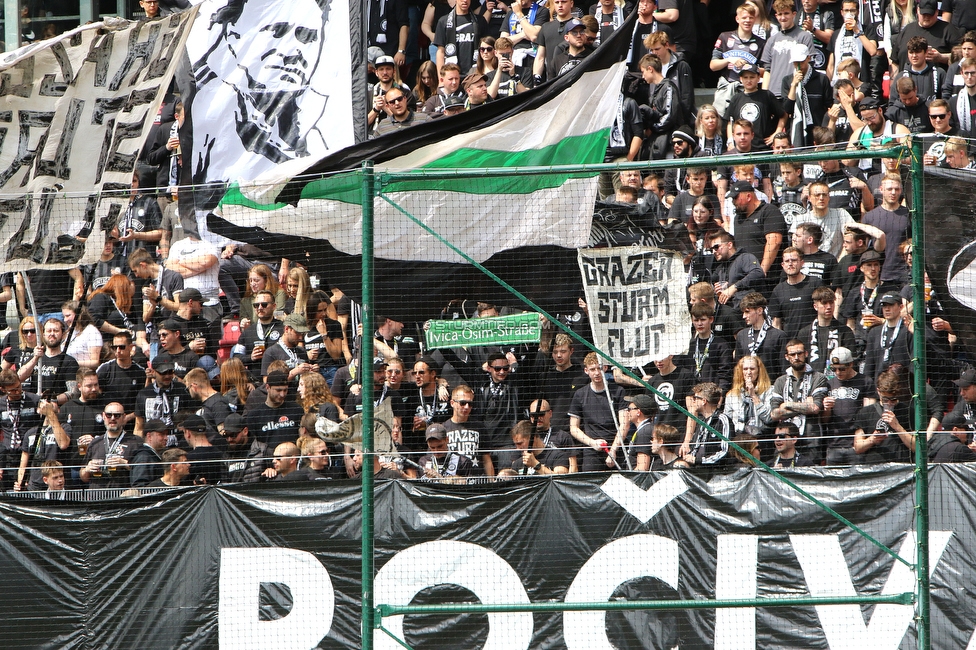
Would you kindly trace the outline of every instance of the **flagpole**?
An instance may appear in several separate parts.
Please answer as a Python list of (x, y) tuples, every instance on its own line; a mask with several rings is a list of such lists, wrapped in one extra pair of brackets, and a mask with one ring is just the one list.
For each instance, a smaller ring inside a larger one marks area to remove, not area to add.
[[(42, 340), (42, 333), (36, 308), (36, 304), (33, 295), (29, 278), (26, 272), (20, 272), (21, 278), (24, 284), (26, 294), (30, 307), (30, 309), (34, 323), (35, 333), (35, 341), (40, 344)], [(38, 362), (36, 369), (37, 373), (36, 392), (37, 395), (42, 395), (42, 374), (40, 368), (40, 362)]]

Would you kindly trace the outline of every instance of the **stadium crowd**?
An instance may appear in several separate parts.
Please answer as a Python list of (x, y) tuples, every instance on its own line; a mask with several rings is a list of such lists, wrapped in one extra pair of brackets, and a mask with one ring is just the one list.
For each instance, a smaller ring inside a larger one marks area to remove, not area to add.
[[(910, 461), (914, 444), (909, 370), (915, 327), (924, 327), (930, 378), (926, 400), (933, 461), (975, 461), (976, 378), (932, 288), (926, 283), (926, 322), (914, 323), (910, 306), (911, 225), (904, 202), (905, 164), (892, 159), (669, 169), (664, 175), (627, 172), (601, 178), (601, 209), (624, 211), (637, 230), (665, 227), (679, 232), (687, 247), (688, 307), (693, 326), (687, 354), (656, 360), (653, 369), (634, 369), (657, 393), (603, 363), (548, 325), (538, 346), (425, 350), (419, 331), (392, 314), (376, 318), (375, 358), (362, 360), (357, 307), (338, 287), (319, 288), (301, 265), (238, 242), (222, 240), (179, 212), (178, 190), (183, 112), (180, 100), (168, 101), (133, 177), (129, 204), (96, 265), (65, 271), (38, 270), (0, 278), (0, 302), (16, 299), (21, 319), (2, 342), (0, 417), (3, 491), (355, 478), (362, 471), (363, 453), (324, 438), (362, 408), (361, 376), (373, 372), (375, 405), (389, 402), (396, 453), (369, 458), (380, 477), (459, 481), (608, 469), (735, 468), (761, 459), (776, 467)], [(925, 164), (969, 171), (976, 102), (976, 29), (968, 4), (893, 1), (877, 15), (875, 3), (774, 0), (770, 18), (763, 3), (745, 2), (735, 10), (736, 30), (721, 33), (708, 59), (701, 54), (691, 0), (641, 0), (606, 160), (664, 160), (815, 147), (869, 149), (914, 134), (925, 141)], [(408, 63), (404, 48), (410, 32), (404, 2), (387, 0), (369, 20), (373, 103), (367, 119), (377, 135), (459, 112), (544, 82), (571, 69), (622, 25), (630, 8), (602, 0), (586, 9), (569, 2), (432, 3), (424, 14), (423, 31), (432, 43), (428, 61)], [(696, 107), (694, 88), (703, 68), (721, 74), (713, 103)], [(665, 395), (749, 452), (745, 456), (659, 395)], [(495, 317), (508, 307), (479, 302), (465, 317)], [(400, 77), (408, 68), (418, 81), (412, 89)]]

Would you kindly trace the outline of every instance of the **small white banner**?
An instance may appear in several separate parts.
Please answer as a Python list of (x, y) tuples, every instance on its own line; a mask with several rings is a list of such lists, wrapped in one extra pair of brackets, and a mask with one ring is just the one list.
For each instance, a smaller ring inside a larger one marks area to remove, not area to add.
[(685, 273), (680, 253), (652, 247), (631, 247), (579, 249), (578, 257), (595, 345), (616, 361), (628, 367), (642, 366), (673, 354), (686, 354), (691, 334), (685, 287)]

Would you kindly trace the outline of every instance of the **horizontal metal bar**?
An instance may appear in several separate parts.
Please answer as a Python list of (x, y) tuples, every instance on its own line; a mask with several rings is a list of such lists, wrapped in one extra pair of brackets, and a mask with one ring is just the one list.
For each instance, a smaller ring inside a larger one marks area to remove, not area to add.
[(900, 145), (881, 149), (861, 150), (811, 151), (800, 153), (782, 153), (762, 152), (681, 159), (576, 165), (537, 166), (469, 169), (422, 169), (395, 171), (377, 168), (377, 176), (381, 187), (393, 182), (463, 178), (482, 178), (488, 176), (505, 176), (559, 174), (593, 175), (597, 173), (625, 170), (648, 170), (699, 167), (722, 167), (748, 163), (759, 164), (789, 162), (814, 162), (825, 160), (883, 158), (903, 157), (911, 153), (907, 147)]
[(913, 605), (914, 594), (907, 592), (901, 594), (872, 596), (776, 598), (711, 600), (635, 600), (580, 603), (553, 602), (510, 604), (452, 603), (432, 605), (395, 605), (381, 604), (376, 606), (377, 620), (385, 617), (415, 614), (506, 613), (580, 611), (611, 611), (705, 609), (763, 607), (797, 607), (850, 604), (886, 604)]

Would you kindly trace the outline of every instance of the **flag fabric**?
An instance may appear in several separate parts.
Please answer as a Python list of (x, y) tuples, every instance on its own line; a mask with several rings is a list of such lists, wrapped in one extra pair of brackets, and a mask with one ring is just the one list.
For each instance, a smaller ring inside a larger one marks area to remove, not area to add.
[(187, 45), (189, 74), (180, 78), (189, 127), (192, 155), (183, 172), (183, 184), (222, 183), (241, 180), (250, 181), (274, 168), (285, 174), (299, 173), (311, 164), (366, 137), (364, 126), (357, 126), (359, 114), (365, 115), (365, 56), (362, 45), (360, 4), (342, 0), (205, 0), (199, 7), (200, 14)]
[[(383, 189), (392, 201), (479, 262), (497, 252), (528, 245), (554, 245), (572, 248), (586, 245), (598, 185), (594, 175), (581, 178), (560, 174), (457, 180), (399, 182)], [(453, 118), (434, 120), (426, 130), (431, 141), (408, 153), (375, 164), (376, 174), (388, 170), (487, 168), (603, 162), (608, 135), (616, 115), (617, 97), (624, 69), (623, 63), (582, 74), (577, 82), (552, 95), (545, 103), (448, 138), (440, 135)], [(280, 203), (265, 205), (249, 199), (243, 191), (230, 192), (221, 203), (221, 216), (237, 225), (329, 240), (336, 249), (353, 255), (361, 252), (361, 195), (356, 181), (350, 188), (350, 174), (337, 174), (305, 185), (296, 207)], [(378, 225), (373, 248), (377, 257), (415, 261), (463, 262), (462, 258), (438, 242), (381, 198), (374, 201), (374, 219)], [(492, 237), (483, 237), (485, 220), (491, 223)], [(519, 209), (514, 209), (513, 198), (518, 197)], [(478, 108), (469, 114), (477, 119)]]
[(137, 22), (115, 19), (76, 28), (60, 36), (21, 48), (0, 56), (3, 102), (0, 106), (0, 240), (3, 244), (0, 268), (4, 272), (43, 268), (70, 268), (97, 260), (103, 249), (104, 233), (116, 225), (126, 206), (135, 163), (177, 65), (197, 10), (192, 9), (157, 20)]
[[(338, 151), (317, 163), (296, 179), (276, 169), (251, 183), (232, 186), (209, 221), (211, 231), (305, 263), (328, 283), (354, 296), (359, 287), (361, 180), (356, 171), (369, 159), (379, 175), (386, 170), (445, 169), (603, 163), (608, 139), (616, 115), (629, 29), (625, 26), (571, 72), (532, 90), (451, 117), (437, 119)], [(382, 188), (385, 196), (545, 307), (573, 306), (581, 295), (575, 249), (587, 245), (598, 181), (592, 173), (393, 183)], [(432, 308), (459, 297), (497, 298), (510, 305), (514, 299), (379, 197), (374, 202), (376, 273), (378, 278), (396, 277), (396, 287), (374, 292), (376, 308), (408, 317), (430, 318)], [(566, 291), (553, 290), (554, 274), (566, 279)]]

